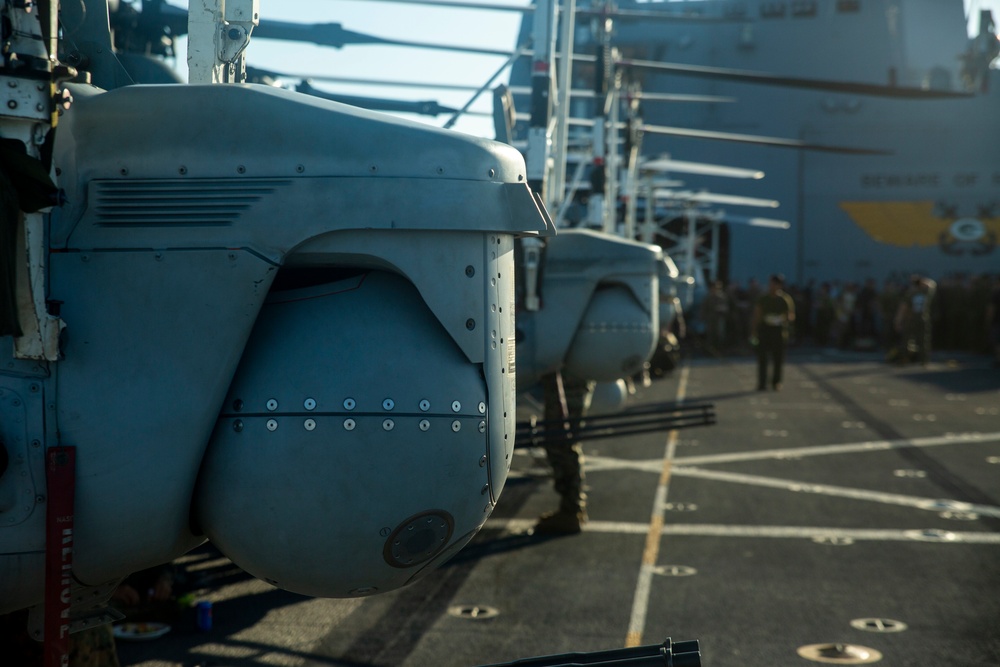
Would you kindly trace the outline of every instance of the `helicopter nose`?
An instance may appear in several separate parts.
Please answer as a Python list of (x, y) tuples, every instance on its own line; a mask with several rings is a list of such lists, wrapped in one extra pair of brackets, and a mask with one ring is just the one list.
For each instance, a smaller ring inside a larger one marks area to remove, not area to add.
[(489, 421), (513, 420), (513, 410), (504, 415), (504, 400), (490, 398), (491, 364), (471, 363), (427, 307), (414, 285), (398, 275), (374, 270), (345, 280), (271, 295), (256, 323), (203, 463), (193, 508), (201, 529), (220, 550), (246, 571), (283, 589), (320, 597), (352, 597), (399, 588), (458, 550), (476, 534), (492, 510), (495, 483), (506, 478), (507, 464), (493, 460), (504, 451)]
[(565, 370), (572, 375), (609, 382), (632, 375), (641, 370), (644, 363), (651, 355), (655, 345), (658, 332), (659, 310), (650, 311), (637, 301), (632, 292), (624, 287), (615, 285), (606, 287), (595, 292), (585, 312), (566, 356)]

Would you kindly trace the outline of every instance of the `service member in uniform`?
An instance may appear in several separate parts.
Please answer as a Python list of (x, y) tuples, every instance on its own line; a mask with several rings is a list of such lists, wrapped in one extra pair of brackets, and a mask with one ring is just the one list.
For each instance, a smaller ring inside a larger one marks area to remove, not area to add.
[(769, 361), (773, 363), (773, 372), (771, 376), (771, 387), (777, 392), (781, 387), (783, 365), (790, 325), (795, 321), (795, 309), (793, 299), (783, 291), (784, 279), (779, 273), (769, 277), (768, 293), (758, 298), (755, 304), (751, 325), (751, 341), (756, 347), (758, 363), (758, 391), (766, 390)]
[(905, 348), (904, 361), (915, 359), (922, 364), (928, 363), (931, 349), (931, 305), (937, 289), (937, 283), (928, 277), (914, 274), (911, 278), (910, 286), (899, 306), (895, 321), (896, 330), (900, 332)]
[(584, 464), (582, 446), (573, 437), (573, 429), (579, 428), (588, 409), (595, 383), (576, 379), (556, 372), (542, 377), (544, 393), (544, 419), (548, 430), (559, 430), (561, 435), (547, 438), (544, 446), (548, 461), (553, 470), (554, 487), (560, 498), (559, 509), (541, 516), (535, 527), (535, 533), (560, 534), (580, 533), (587, 518), (584, 485)]

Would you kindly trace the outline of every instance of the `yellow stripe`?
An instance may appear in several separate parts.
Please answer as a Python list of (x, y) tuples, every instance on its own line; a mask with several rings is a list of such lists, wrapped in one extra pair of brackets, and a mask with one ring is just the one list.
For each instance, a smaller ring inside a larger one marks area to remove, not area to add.
[(655, 565), (657, 560), (659, 548), (659, 544), (663, 528), (663, 518), (658, 516), (652, 518), (646, 540), (645, 548), (643, 553), (642, 564), (651, 566)]
[[(664, 528), (664, 509), (661, 504), (666, 501), (672, 470), (673, 459), (679, 432), (672, 429), (668, 434), (664, 459), (656, 494), (658, 501), (662, 498), (653, 509), (642, 558), (642, 562), (633, 609), (633, 615), (625, 642), (625, 648), (631, 648), (641, 645), (642, 637), (642, 627), (636, 629), (635, 625), (644, 625), (645, 611), (648, 600), (642, 593), (648, 596), (649, 578), (651, 569), (656, 564)], [(685, 398), (689, 368), (684, 366), (681, 373), (677, 391), (677, 402), (682, 403)], [(637, 622), (637, 605), (641, 612), (642, 623)]]
[[(665, 485), (669, 483), (672, 470), (672, 460), (668, 459), (665, 459), (659, 482), (660, 485)], [(674, 444), (676, 444), (676, 431), (671, 431), (670, 436)]]

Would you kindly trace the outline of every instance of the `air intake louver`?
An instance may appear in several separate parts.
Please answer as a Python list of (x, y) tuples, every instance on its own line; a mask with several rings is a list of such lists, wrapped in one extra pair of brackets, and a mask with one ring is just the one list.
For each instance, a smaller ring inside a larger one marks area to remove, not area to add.
[(96, 216), (96, 225), (107, 227), (164, 227), (225, 226), (232, 225), (245, 210), (264, 197), (290, 181), (283, 179), (254, 179), (156, 180), (94, 181), (91, 193), (91, 204)]

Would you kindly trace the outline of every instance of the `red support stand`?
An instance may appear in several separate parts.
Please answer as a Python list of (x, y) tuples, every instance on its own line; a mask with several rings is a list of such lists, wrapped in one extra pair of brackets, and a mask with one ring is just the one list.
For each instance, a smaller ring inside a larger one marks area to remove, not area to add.
[(47, 492), (44, 621), (43, 667), (69, 667), (69, 620), (73, 556), (76, 447), (52, 447), (46, 451), (46, 480)]

